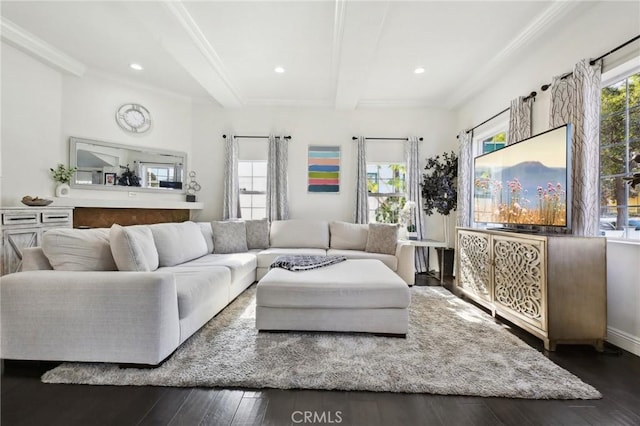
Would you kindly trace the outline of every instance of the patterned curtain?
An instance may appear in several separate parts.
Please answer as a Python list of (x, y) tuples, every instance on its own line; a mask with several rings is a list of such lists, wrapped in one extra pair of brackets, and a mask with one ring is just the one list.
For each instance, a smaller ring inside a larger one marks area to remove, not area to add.
[(507, 140), (507, 145), (529, 138), (531, 136), (532, 120), (532, 106), (535, 99), (532, 97), (526, 100), (521, 96), (511, 101), (508, 135)]
[(357, 147), (356, 189), (356, 204), (354, 214), (354, 223), (364, 224), (368, 223), (368, 195), (367, 184), (366, 161), (366, 139), (362, 136), (358, 138)]
[[(419, 163), (420, 159), (419, 152), (419, 141), (417, 137), (409, 137), (405, 144), (406, 178), (406, 187), (407, 201), (413, 201), (416, 207), (414, 211), (414, 216), (412, 220), (416, 227), (417, 239), (424, 239), (424, 213), (422, 209), (422, 193), (420, 185), (421, 179), (421, 173)], [(416, 247), (415, 254), (415, 272), (428, 272), (428, 266), (426, 263), (426, 253), (427, 247)]]
[(554, 128), (567, 123), (572, 123), (572, 219), (572, 234), (582, 236), (598, 236), (599, 206), (599, 136), (601, 89), (601, 64), (590, 65), (588, 59), (584, 59), (575, 65), (572, 75), (565, 77), (553, 77), (551, 88), (550, 127)]
[(266, 204), (267, 218), (270, 221), (289, 219), (288, 194), (288, 176), (287, 172), (288, 166), (288, 141), (282, 137), (276, 137), (270, 134), (269, 138), (267, 172)]
[(239, 200), (238, 156), (239, 149), (238, 142), (233, 135), (229, 135), (225, 140), (224, 175), (223, 212), (222, 216), (223, 220), (238, 218), (240, 217)]
[(471, 194), (473, 182), (472, 170), (473, 166), (473, 154), (472, 147), (473, 131), (470, 132), (464, 131), (457, 136), (460, 144), (460, 153), (458, 157), (458, 178), (457, 221), (456, 225), (459, 227), (469, 227), (471, 223)]

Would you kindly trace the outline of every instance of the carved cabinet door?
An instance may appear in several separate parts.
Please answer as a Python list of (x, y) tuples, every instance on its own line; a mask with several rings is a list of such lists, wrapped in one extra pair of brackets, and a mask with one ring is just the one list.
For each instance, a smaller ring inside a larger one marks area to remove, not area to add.
[(458, 287), (480, 298), (490, 302), (492, 293), (491, 260), (491, 254), (490, 235), (478, 232), (458, 230), (458, 251), (459, 273)]
[(494, 303), (503, 310), (507, 310), (523, 320), (546, 332), (546, 249), (544, 240), (529, 238), (514, 238), (494, 235), (492, 241), (494, 272)]
[(40, 229), (17, 229), (15, 230), (6, 230), (3, 232), (2, 247), (2, 275), (19, 271), (22, 264), (22, 253), (23, 249), (38, 246), (40, 238)]

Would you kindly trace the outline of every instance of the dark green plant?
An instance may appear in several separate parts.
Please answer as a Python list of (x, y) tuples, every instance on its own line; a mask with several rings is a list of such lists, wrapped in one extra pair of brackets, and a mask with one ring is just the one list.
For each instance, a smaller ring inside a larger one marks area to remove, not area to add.
[(423, 209), (427, 215), (433, 214), (434, 210), (443, 215), (449, 215), (451, 211), (456, 209), (457, 205), (457, 189), (458, 159), (457, 155), (453, 151), (429, 158), (428, 157), (421, 183), (423, 202)]

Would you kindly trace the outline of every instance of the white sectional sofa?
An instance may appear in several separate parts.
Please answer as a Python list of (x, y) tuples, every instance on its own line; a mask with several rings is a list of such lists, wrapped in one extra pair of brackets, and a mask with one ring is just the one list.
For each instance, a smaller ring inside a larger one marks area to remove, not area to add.
[(378, 253), (366, 249), (376, 248), (367, 225), (357, 225), (340, 222), (291, 220), (274, 222), (270, 225), (265, 221), (196, 223), (190, 222), (122, 227), (115, 225), (110, 229), (59, 229), (45, 232), (41, 247), (25, 250), (22, 271), (0, 278), (0, 359), (15, 359), (128, 363), (156, 365), (172, 353), (176, 348), (248, 287), (266, 273), (270, 264), (277, 256), (285, 254), (340, 254), (352, 259), (371, 258), (380, 260), (411, 286), (414, 278), (414, 247), (398, 243), (392, 252)]

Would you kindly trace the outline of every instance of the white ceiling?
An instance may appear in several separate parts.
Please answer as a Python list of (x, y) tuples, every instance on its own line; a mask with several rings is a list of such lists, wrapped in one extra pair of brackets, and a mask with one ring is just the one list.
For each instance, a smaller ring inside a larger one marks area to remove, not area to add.
[[(257, 105), (324, 106), (346, 109), (382, 106), (418, 107), (431, 106), (454, 108), (474, 94), (474, 88), (499, 79), (501, 70), (521, 58), (532, 44), (553, 36), (568, 12), (579, 13), (594, 3), (558, 1), (465, 2), (455, 1), (370, 1), (323, 0), (319, 1), (152, 1), (142, 2), (126, 1), (44, 2), (2, 1), (2, 39), (66, 72), (80, 76), (86, 73), (95, 73), (159, 88), (195, 98), (212, 100), (227, 108)], [(144, 70), (136, 73), (127, 66), (132, 62), (143, 64)], [(422, 75), (412, 73), (418, 65), (427, 69)], [(281, 75), (274, 72), (276, 66), (283, 66), (287, 71)]]

